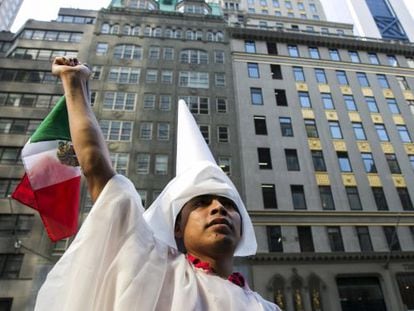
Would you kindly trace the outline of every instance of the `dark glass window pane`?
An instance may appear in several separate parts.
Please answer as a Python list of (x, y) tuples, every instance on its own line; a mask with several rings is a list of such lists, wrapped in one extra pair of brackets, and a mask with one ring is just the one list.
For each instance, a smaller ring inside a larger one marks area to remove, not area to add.
[(330, 186), (319, 186), (319, 190), (321, 202), (323, 210), (334, 210), (335, 208), (334, 202)]
[(340, 252), (344, 251), (344, 247), (340, 229), (340, 227), (327, 227), (328, 237), (331, 249), (331, 251), (336, 252)]
[(268, 242), (269, 252), (283, 252), (283, 243), (282, 238), (281, 227), (279, 226), (266, 226), (267, 230)]
[(259, 167), (261, 169), (272, 169), (272, 164), (271, 160), (270, 149), (268, 148), (257, 148), (258, 153)]
[(263, 201), (264, 208), (277, 208), (277, 203), (275, 185), (273, 184), (263, 184), (261, 185)]
[(389, 210), (386, 198), (384, 193), (383, 188), (379, 187), (373, 187), (372, 190), (376, 204), (378, 210)]
[(295, 149), (285, 149), (285, 155), (287, 166), (287, 170), (290, 171), (299, 171), (300, 169), (298, 157), (297, 152)]
[(305, 209), (307, 208), (306, 204), (306, 200), (304, 191), (304, 187), (301, 185), (291, 185), (292, 200), (294, 209)]
[(297, 226), (298, 232), (298, 236), (301, 252), (314, 252), (314, 246), (311, 227), (307, 226), (299, 226), (298, 228)]

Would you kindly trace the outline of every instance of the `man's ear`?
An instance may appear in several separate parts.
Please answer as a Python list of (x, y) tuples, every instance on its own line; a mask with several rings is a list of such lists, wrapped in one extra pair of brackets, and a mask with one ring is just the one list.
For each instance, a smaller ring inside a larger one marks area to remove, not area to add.
[(183, 233), (181, 229), (181, 214), (179, 214), (176, 219), (174, 230), (174, 235), (176, 239), (182, 239), (183, 237)]

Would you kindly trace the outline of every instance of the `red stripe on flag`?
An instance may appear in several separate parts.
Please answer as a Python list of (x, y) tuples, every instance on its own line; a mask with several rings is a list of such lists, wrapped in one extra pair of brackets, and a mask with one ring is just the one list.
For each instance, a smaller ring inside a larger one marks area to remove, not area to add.
[(33, 208), (38, 210), (50, 239), (55, 242), (75, 234), (78, 228), (78, 220), (80, 192), (80, 176), (70, 179), (66, 181), (33, 191), (26, 175), (11, 196), (20, 202)]

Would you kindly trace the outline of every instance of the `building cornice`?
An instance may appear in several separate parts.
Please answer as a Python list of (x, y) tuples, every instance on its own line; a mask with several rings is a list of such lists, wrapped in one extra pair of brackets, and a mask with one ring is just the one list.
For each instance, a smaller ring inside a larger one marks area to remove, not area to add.
[(293, 264), (301, 263), (308, 264), (325, 264), (331, 262), (336, 264), (343, 262), (348, 264), (352, 262), (356, 262), (360, 264), (364, 262), (381, 262), (385, 264), (388, 262), (403, 262), (408, 261), (412, 262), (414, 259), (414, 252), (394, 251), (392, 252), (343, 252), (321, 253), (259, 253), (253, 256), (247, 257), (247, 261), (253, 264), (259, 263), (264, 264), (284, 263)]
[(228, 30), (232, 38), (239, 39), (262, 40), (266, 41), (271, 40), (279, 42), (294, 44), (301, 44), (313, 46), (324, 46), (330, 48), (338, 48), (362, 50), (366, 50), (372, 52), (377, 52), (397, 54), (402, 54), (408, 56), (414, 56), (414, 44), (397, 41), (389, 41), (377, 39), (342, 35), (325, 34), (302, 31), (298, 30), (278, 29), (245, 28), (243, 27), (229, 27)]

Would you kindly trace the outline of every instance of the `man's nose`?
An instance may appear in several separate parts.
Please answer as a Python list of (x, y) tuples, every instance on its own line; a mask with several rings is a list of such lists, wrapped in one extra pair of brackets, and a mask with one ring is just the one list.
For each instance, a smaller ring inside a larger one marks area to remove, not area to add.
[(215, 199), (211, 202), (211, 206), (210, 213), (213, 215), (218, 213), (222, 215), (227, 215), (228, 213), (228, 212), (221, 202), (219, 200)]

